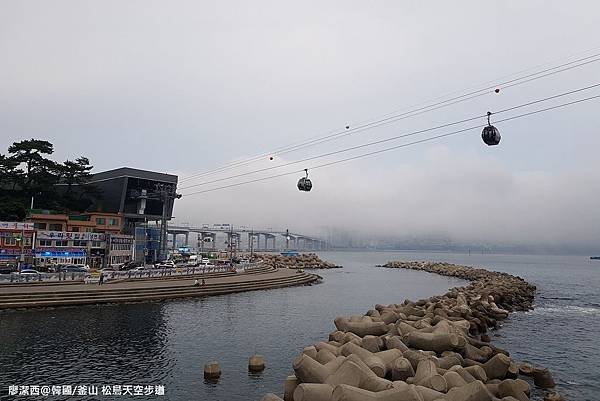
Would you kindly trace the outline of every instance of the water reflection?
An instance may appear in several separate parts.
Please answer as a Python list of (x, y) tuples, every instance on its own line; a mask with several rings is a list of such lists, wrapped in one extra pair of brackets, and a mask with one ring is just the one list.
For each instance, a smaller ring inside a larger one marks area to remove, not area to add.
[(0, 391), (1, 399), (7, 399), (7, 386), (11, 384), (34, 385), (95, 384), (130, 384), (134, 385), (159, 384), (169, 376), (174, 364), (168, 353), (170, 330), (164, 319), (163, 304), (142, 304), (94, 306), (18, 311), (0, 311), (0, 383), (3, 387)]

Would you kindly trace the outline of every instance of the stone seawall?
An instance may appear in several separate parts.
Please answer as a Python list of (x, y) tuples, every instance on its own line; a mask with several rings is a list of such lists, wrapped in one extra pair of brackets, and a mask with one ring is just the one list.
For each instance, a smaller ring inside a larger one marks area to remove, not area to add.
[(280, 268), (305, 269), (323, 269), (340, 268), (343, 266), (339, 266), (321, 259), (314, 253), (310, 253), (306, 254), (301, 254), (297, 256), (287, 256), (272, 254), (260, 254), (259, 256), (262, 261), (262, 263), (271, 267)]
[[(563, 399), (558, 393), (548, 390), (554, 387), (553, 378), (547, 369), (519, 363), (511, 358), (509, 352), (491, 344), (488, 330), (498, 327), (500, 321), (506, 319), (511, 311), (525, 311), (532, 308), (536, 288), (522, 279), (508, 274), (443, 263), (417, 262), (390, 262), (383, 267), (412, 269), (470, 280), (470, 285), (451, 289), (445, 294), (414, 302), (406, 300), (399, 304), (377, 305), (363, 316), (337, 317), (334, 322), (337, 330), (330, 333), (328, 342), (319, 342), (304, 349), (302, 353), (293, 363), (294, 374), (286, 379), (283, 397), (284, 401), (494, 401), (528, 401), (532, 391), (531, 386), (548, 401)], [(282, 400), (276, 394), (267, 394), (261, 400), (266, 401)]]

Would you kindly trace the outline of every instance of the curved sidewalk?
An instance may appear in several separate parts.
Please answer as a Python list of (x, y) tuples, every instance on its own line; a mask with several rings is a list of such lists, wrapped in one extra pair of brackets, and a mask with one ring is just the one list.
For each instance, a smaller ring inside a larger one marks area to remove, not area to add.
[(248, 272), (220, 277), (206, 278), (206, 284), (202, 286), (193, 286), (195, 278), (177, 279), (132, 280), (108, 283), (101, 286), (97, 284), (33, 285), (4, 286), (0, 287), (0, 309), (65, 306), (90, 304), (153, 301), (176, 298), (206, 296), (309, 284), (318, 281), (320, 276), (304, 273), (299, 273), (293, 269), (261, 269), (254, 272)]

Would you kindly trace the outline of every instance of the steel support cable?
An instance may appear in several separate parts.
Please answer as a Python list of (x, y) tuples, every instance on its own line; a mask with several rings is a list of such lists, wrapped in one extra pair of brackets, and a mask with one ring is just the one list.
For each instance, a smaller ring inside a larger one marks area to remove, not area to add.
[[(466, 128), (422, 139), (407, 143), (394, 146), (346, 158), (314, 166), (307, 169), (312, 170), (326, 167), (390, 151), (451, 136), (487, 126), (487, 124), (481, 124)], [(239, 186), (262, 181), (304, 172), (306, 169), (301, 169), (246, 181), (208, 189), (184, 194), (182, 196), (190, 196)], [(592, 100), (600, 99), (600, 95), (593, 96), (533, 111), (514, 116), (509, 117), (495, 121), (495, 124), (506, 122), (549, 111)]]
[(509, 80), (458, 96), (399, 114), (364, 123), (346, 130), (339, 130), (327, 135), (308, 140), (294, 145), (288, 145), (270, 152), (266, 153), (244, 160), (231, 163), (217, 168), (183, 177), (180, 182), (188, 181), (203, 176), (217, 173), (250, 164), (262, 159), (267, 156), (272, 155), (280, 155), (322, 143), (327, 142), (346, 136), (365, 131), (366, 128), (373, 128), (382, 125), (387, 124), (422, 114), (489, 94), (490, 90), (499, 87), (505, 89), (530, 82), (599, 61), (600, 52), (592, 55), (576, 60), (520, 77)]
[[(456, 121), (403, 134), (346, 148), (294, 161), (289, 162), (275, 166), (271, 166), (230, 176), (181, 187), (180, 190), (183, 190), (224, 181), (284, 167), (291, 165), (351, 151), (392, 141), (412, 136), (461, 124), (479, 119), (487, 115), (478, 115), (472, 117)], [(544, 102), (576, 93), (592, 89), (600, 86), (600, 82), (588, 86), (565, 92), (506, 108), (493, 113), (494, 114), (501, 114), (506, 112)]]

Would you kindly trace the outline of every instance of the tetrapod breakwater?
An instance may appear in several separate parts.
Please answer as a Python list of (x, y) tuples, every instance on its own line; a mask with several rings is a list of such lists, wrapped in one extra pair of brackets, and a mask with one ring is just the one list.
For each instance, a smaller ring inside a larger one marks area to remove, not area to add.
[[(283, 390), (284, 401), (457, 401), (530, 400), (533, 388), (547, 401), (562, 400), (561, 396), (553, 390), (554, 381), (548, 369), (513, 360), (508, 351), (492, 345), (489, 331), (495, 328), (514, 311), (524, 311), (532, 309), (536, 288), (521, 278), (503, 273), (444, 263), (418, 262), (389, 262), (383, 267), (410, 269), (460, 278), (470, 281), (468, 286), (452, 288), (444, 294), (416, 301), (405, 300), (397, 304), (377, 305), (364, 315), (347, 317), (339, 316), (334, 319), (336, 330), (330, 333), (328, 340), (306, 347), (292, 365), (294, 374), (287, 377)], [(261, 401), (273, 401), (283, 399), (276, 394), (266, 394)]]

